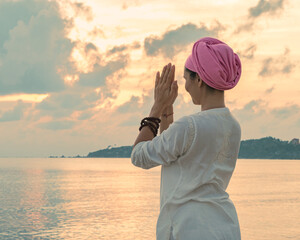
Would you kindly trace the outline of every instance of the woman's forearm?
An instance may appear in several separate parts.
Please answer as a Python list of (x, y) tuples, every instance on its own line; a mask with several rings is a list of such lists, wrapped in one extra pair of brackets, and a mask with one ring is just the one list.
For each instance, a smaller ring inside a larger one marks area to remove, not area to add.
[[(150, 126), (144, 126), (139, 133), (135, 142), (133, 146), (133, 149), (139, 142), (152, 140), (154, 138), (153, 133), (149, 127)], [(149, 117), (153, 117), (158, 118), (163, 114), (163, 108), (159, 107), (161, 106), (153, 105), (150, 112)]]
[[(160, 129), (160, 134), (169, 127), (170, 124), (173, 123), (173, 115), (174, 117), (173, 110), (173, 105), (166, 107), (163, 111), (161, 118)], [(167, 116), (168, 117), (163, 116), (165, 113)]]
[[(151, 110), (149, 116), (150, 117), (154, 117), (159, 118), (159, 116), (161, 120), (160, 125), (160, 134), (169, 127), (169, 126), (173, 121), (173, 111), (173, 107), (172, 105), (163, 109), (159, 106), (154, 105)], [(152, 132), (148, 126), (142, 128), (133, 146), (134, 149), (135, 145), (142, 141), (148, 141), (153, 139), (154, 137)], [(162, 115), (166, 114), (170, 116), (165, 117)]]

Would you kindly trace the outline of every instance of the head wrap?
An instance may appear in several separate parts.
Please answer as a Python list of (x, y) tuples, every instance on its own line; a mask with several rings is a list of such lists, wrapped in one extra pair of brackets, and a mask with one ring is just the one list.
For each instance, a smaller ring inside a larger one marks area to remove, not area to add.
[(209, 37), (204, 37), (195, 42), (193, 46), (192, 53), (186, 60), (185, 67), (190, 70), (198, 73), (199, 77), (208, 85), (213, 88), (220, 90), (227, 90), (235, 87), (239, 80), (241, 76), (241, 62), (237, 54), (225, 43), (217, 39)]

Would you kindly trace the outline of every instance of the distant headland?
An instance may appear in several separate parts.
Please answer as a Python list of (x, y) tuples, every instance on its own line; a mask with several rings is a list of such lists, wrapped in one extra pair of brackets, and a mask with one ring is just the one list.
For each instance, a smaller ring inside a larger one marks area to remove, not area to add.
[[(239, 153), (238, 158), (243, 159), (300, 159), (300, 148), (299, 139), (295, 138), (290, 141), (285, 141), (271, 137), (263, 137), (265, 138), (255, 139), (242, 140), (240, 145), (240, 149)], [(49, 158), (130, 158), (133, 146), (129, 146), (113, 147), (109, 146), (105, 149), (101, 149), (97, 151), (88, 153), (88, 156), (79, 156), (79, 155), (71, 157), (72, 156), (65, 157), (64, 155), (60, 156), (49, 156)]]

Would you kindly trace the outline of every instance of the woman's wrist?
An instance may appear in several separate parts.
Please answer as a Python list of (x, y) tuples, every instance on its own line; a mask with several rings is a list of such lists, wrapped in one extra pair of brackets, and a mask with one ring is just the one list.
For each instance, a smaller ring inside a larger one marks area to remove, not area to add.
[(152, 107), (150, 112), (149, 117), (166, 118), (168, 118), (172, 116), (173, 114), (173, 105), (168, 106), (164, 107), (161, 106), (155, 103)]
[(173, 113), (173, 105), (171, 105), (166, 107), (165, 107), (162, 112), (162, 114), (168, 114)]
[(163, 109), (161, 117), (160, 134), (169, 127), (169, 126), (173, 121), (173, 106), (171, 105), (172, 106), (168, 106)]
[(169, 118), (172, 117), (173, 113), (173, 106), (171, 105), (172, 106), (168, 106), (163, 109), (161, 117), (167, 119), (165, 118)]
[(154, 103), (154, 104), (151, 109), (149, 116), (149, 117), (153, 117), (160, 118), (163, 113), (163, 107), (161, 107), (161, 106)]

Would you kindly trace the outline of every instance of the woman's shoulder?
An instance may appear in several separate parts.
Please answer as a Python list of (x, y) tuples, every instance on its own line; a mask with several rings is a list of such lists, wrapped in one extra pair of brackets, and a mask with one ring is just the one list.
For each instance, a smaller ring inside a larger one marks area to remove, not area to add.
[(183, 116), (182, 116), (175, 121), (176, 122), (188, 122), (192, 117), (192, 115), (185, 115)]
[(172, 125), (174, 125), (174, 127), (183, 129), (188, 132), (190, 133), (194, 133), (195, 129), (195, 126), (194, 121), (192, 116), (193, 114), (189, 115), (186, 115), (181, 117), (175, 121), (174, 121)]
[(173, 122), (174, 124), (175, 122), (175, 125), (186, 128), (191, 128), (195, 127), (193, 125), (193, 114), (189, 114), (191, 115), (186, 115), (182, 116)]

